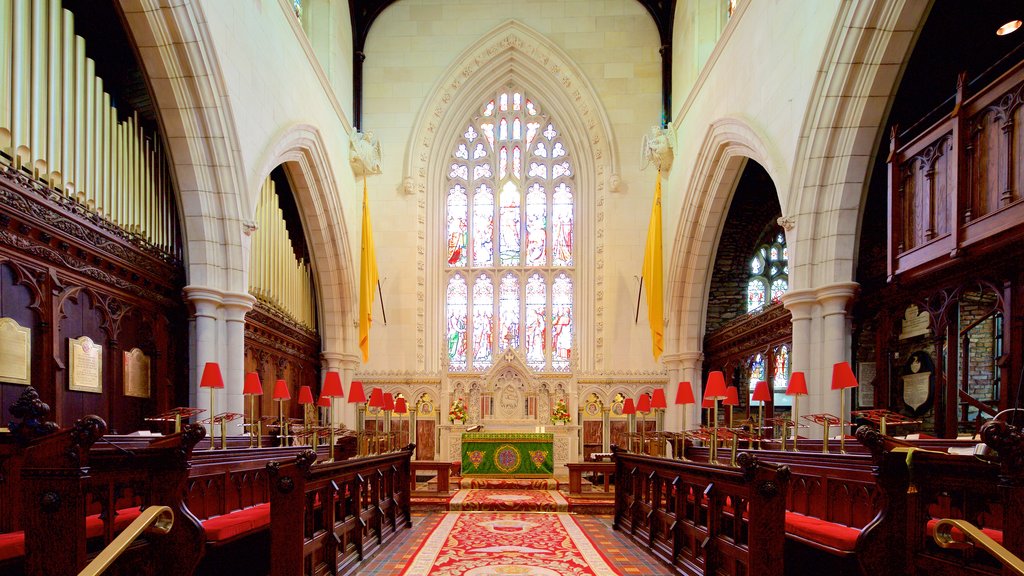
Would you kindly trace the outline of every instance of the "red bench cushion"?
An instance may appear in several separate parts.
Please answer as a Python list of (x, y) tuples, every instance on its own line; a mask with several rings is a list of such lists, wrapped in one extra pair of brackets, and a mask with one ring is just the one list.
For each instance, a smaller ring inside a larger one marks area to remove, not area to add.
[[(982, 528), (982, 532), (991, 538), (999, 544), (1003, 544), (1003, 534), (1001, 530), (989, 528)], [(929, 538), (933, 537), (935, 530), (935, 528), (939, 521), (938, 519), (932, 519), (927, 522), (926, 531)], [(960, 542), (967, 541), (964, 535), (958, 528), (953, 527), (951, 531), (951, 535), (955, 541)]]
[(25, 552), (25, 548), (24, 531), (0, 534), (0, 561), (7, 560), (24, 556)]
[(786, 511), (785, 528), (786, 532), (795, 536), (818, 543), (824, 546), (851, 553), (855, 550), (856, 541), (862, 532), (858, 529), (813, 517)]
[(270, 511), (269, 502), (256, 506), (231, 512), (227, 514), (207, 519), (202, 522), (204, 528), (206, 532), (206, 539), (210, 542), (222, 542), (269, 525), (270, 519)]

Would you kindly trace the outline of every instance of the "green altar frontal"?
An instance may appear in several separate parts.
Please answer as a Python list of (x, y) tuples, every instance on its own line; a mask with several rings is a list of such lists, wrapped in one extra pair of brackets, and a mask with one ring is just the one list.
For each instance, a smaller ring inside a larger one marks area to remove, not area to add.
[(512, 477), (531, 478), (550, 477), (553, 473), (553, 433), (462, 433), (462, 476)]

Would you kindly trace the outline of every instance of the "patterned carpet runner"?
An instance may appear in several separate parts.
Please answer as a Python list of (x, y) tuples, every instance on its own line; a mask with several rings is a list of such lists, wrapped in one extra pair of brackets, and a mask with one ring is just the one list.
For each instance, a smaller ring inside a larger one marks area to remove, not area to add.
[(568, 502), (557, 490), (475, 489), (464, 489), (458, 491), (453, 497), (449, 504), (449, 510), (454, 511), (523, 511), (546, 512), (568, 512)]
[(567, 514), (498, 513), (474, 513), (448, 512), (420, 547), (401, 573), (405, 576), (426, 576), (435, 575), (458, 576), (608, 576), (619, 575), (581, 529), (573, 517)]

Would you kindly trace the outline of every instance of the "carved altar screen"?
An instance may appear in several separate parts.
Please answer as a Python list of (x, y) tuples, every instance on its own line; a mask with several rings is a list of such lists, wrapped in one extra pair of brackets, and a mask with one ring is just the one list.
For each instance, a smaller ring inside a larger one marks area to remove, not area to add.
[(575, 199), (574, 164), (554, 120), (541, 112), (538, 104), (522, 91), (505, 89), (483, 104), (456, 141), (446, 172), (448, 193), (446, 202), (445, 323), (449, 371), (482, 372), (493, 366), (498, 353), (511, 349), (522, 355), (532, 371), (569, 371), (575, 334)]

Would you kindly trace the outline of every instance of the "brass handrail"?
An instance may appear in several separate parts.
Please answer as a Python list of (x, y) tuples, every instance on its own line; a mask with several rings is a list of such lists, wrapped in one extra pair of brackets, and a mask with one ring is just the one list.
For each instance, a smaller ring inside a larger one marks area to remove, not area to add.
[[(953, 548), (960, 549), (974, 547), (980, 548), (995, 558), (1003, 565), (1019, 576), (1024, 576), (1024, 562), (972, 524), (964, 520), (954, 519), (942, 519), (936, 524), (933, 536), (935, 542), (942, 548)], [(965, 535), (965, 540), (954, 539), (952, 532), (954, 527)]]
[(144, 532), (150, 532), (160, 534), (167, 534), (172, 528), (174, 521), (174, 512), (169, 506), (149, 506), (138, 517), (109, 544), (80, 572), (78, 576), (99, 576)]

